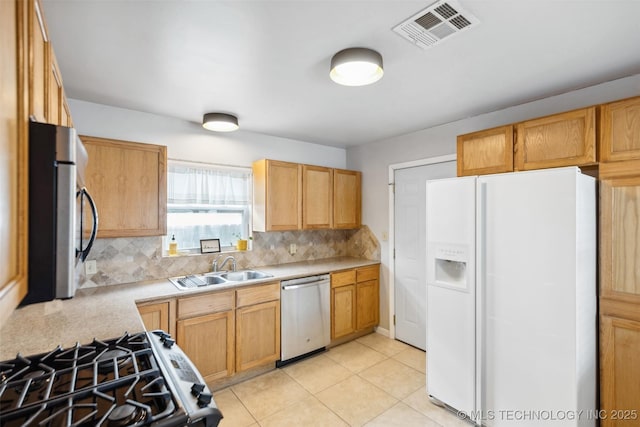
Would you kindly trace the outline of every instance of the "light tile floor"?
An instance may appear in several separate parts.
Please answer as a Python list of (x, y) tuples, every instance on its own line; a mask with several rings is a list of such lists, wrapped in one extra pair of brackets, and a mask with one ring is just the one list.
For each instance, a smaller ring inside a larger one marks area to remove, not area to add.
[(468, 423), (458, 419), (455, 415), (431, 403), (426, 395), (426, 358), (424, 352), (376, 333), (372, 333), (356, 340), (333, 348), (326, 352), (216, 392), (213, 397), (224, 416), (220, 427), (270, 426), (383, 426), (470, 427)]

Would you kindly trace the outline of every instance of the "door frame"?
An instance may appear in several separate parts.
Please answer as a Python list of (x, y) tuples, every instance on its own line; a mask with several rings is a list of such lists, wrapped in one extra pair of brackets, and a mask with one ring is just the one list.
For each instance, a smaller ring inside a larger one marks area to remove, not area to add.
[(456, 154), (446, 155), (393, 164), (389, 165), (388, 170), (388, 181), (389, 203), (388, 209), (389, 223), (389, 244), (388, 259), (389, 281), (389, 328), (388, 335), (390, 339), (395, 339), (395, 326), (393, 321), (393, 317), (395, 313), (395, 262), (394, 258), (395, 242), (395, 217), (394, 213), (395, 203), (395, 174), (396, 170), (413, 167), (417, 167), (458, 160)]

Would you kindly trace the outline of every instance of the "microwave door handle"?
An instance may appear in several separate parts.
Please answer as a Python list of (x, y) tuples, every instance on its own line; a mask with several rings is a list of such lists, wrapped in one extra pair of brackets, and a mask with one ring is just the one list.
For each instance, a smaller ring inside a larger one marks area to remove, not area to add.
[[(85, 195), (88, 201), (91, 208), (93, 221), (91, 234), (87, 243), (86, 247), (83, 248), (81, 243), (81, 247), (79, 251), (80, 256), (80, 260), (84, 262), (88, 255), (97, 236), (98, 224), (98, 216), (97, 209), (95, 203), (86, 188), (82, 188), (79, 192), (84, 200)], [(82, 226), (80, 232), (83, 233)]]

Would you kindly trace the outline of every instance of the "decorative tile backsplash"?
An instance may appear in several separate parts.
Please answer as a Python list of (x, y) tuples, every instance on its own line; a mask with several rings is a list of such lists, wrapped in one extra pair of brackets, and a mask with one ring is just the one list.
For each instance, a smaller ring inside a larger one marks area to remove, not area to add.
[[(169, 257), (163, 256), (162, 237), (132, 237), (130, 238), (111, 238), (97, 239), (92, 249), (89, 259), (96, 260), (97, 273), (87, 277), (81, 267), (76, 271), (79, 287), (91, 287), (165, 278), (211, 271), (211, 263), (219, 254), (199, 254)], [(228, 253), (235, 257), (238, 269), (255, 268), (261, 266), (343, 256), (352, 256), (375, 260), (380, 260), (380, 245), (367, 226), (354, 230), (317, 230), (253, 233), (252, 250)], [(298, 251), (293, 255), (289, 255), (289, 245), (295, 243)]]

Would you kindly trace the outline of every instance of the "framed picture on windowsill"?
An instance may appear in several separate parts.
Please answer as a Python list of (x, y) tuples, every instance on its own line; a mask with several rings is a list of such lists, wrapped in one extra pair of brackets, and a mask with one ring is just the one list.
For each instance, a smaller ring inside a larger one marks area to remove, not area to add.
[(220, 241), (220, 239), (201, 239), (200, 241), (200, 245), (201, 253), (217, 253), (221, 252)]

